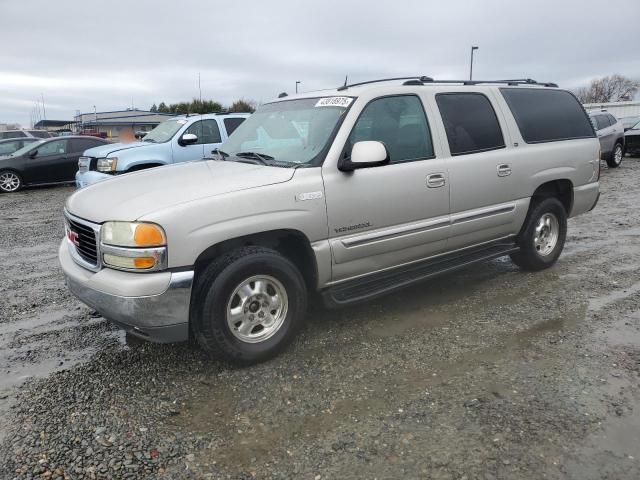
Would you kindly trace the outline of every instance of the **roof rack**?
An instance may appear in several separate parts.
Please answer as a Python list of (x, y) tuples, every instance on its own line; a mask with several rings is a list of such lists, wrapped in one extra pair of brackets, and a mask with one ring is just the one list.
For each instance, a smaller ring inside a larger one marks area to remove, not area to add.
[(548, 87), (558, 87), (557, 83), (547, 82), (538, 82), (532, 79), (517, 79), (495, 80), (436, 80), (427, 76), (414, 76), (410, 77), (399, 77), (380, 79), (361, 82), (347, 85), (343, 85), (337, 88), (338, 91), (344, 91), (351, 87), (359, 86), (369, 84), (383, 82), (404, 80), (403, 85), (447, 84), (477, 85), (484, 84), (506, 84), (510, 86), (527, 85), (538, 85)]

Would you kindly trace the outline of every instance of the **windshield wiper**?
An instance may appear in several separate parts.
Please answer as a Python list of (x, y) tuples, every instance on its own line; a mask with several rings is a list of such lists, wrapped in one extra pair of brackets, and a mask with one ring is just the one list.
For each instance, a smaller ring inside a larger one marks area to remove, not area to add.
[(252, 160), (257, 160), (264, 165), (269, 165), (269, 161), (273, 161), (274, 157), (264, 154), (260, 154), (255, 152), (251, 152), (239, 152), (235, 154), (236, 157), (254, 159)]
[(229, 154), (217, 148), (216, 148), (211, 151), (212, 154), (216, 154), (219, 155), (219, 159), (224, 160), (228, 157), (229, 157)]

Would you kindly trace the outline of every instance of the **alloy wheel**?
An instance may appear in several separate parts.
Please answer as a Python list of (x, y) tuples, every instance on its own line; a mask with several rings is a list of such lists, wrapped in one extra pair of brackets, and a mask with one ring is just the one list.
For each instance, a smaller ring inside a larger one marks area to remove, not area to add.
[(17, 174), (10, 172), (4, 172), (0, 174), (0, 190), (8, 193), (13, 192), (19, 189), (21, 181)]

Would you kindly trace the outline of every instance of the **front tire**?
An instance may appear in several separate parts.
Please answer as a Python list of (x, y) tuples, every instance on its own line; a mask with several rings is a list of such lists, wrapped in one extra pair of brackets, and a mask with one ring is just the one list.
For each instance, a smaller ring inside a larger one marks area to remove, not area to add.
[(197, 342), (209, 353), (238, 364), (252, 364), (274, 357), (290, 344), (304, 321), (307, 299), (306, 285), (300, 272), (292, 262), (274, 250), (260, 247), (244, 247), (222, 256), (213, 262), (201, 273), (194, 294), (192, 321)]
[(533, 205), (528, 214), (518, 240), (520, 250), (510, 255), (512, 261), (524, 270), (531, 271), (537, 271), (551, 267), (556, 262), (562, 251), (565, 242), (567, 230), (567, 216), (563, 204), (556, 198), (546, 198)]
[(23, 186), (22, 178), (15, 172), (6, 170), (4, 171), (0, 171), (0, 192), (7, 193), (12, 193), (20, 190)]
[(622, 161), (624, 155), (623, 148), (621, 143), (617, 142), (614, 147), (614, 149), (609, 159), (607, 159), (607, 165), (611, 168), (615, 168), (619, 167)]

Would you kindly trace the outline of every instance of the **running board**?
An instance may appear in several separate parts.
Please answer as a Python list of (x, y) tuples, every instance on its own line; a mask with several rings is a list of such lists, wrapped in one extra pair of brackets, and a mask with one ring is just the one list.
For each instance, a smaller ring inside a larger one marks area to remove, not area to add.
[(519, 250), (514, 242), (500, 242), (445, 255), (426, 261), (395, 269), (348, 281), (325, 289), (321, 293), (325, 306), (329, 308), (335, 308), (365, 301), (377, 296), (386, 294), (436, 276), (464, 268), (470, 265), (504, 256)]

